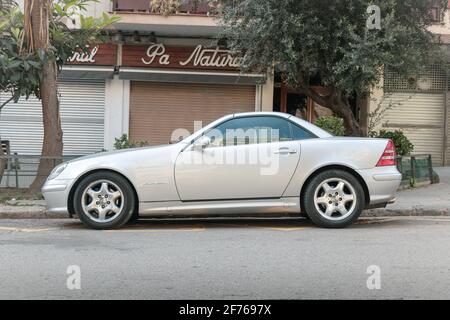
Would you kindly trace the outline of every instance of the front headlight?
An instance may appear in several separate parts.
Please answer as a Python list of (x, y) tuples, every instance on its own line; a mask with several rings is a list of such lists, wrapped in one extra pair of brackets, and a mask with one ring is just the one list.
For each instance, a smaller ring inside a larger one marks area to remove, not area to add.
[(65, 169), (67, 167), (68, 163), (64, 163), (54, 168), (48, 177), (48, 180), (50, 180), (54, 179), (60, 175)]

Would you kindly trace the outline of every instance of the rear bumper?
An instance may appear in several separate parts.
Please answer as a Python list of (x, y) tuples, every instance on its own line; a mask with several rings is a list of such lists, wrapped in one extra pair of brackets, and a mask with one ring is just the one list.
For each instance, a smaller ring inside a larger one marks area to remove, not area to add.
[(365, 181), (369, 191), (370, 196), (370, 200), (369, 207), (376, 207), (384, 204), (393, 203), (395, 200), (395, 195), (397, 190), (400, 185), (402, 178), (402, 176), (395, 166), (388, 166), (386, 167), (378, 167), (370, 169), (358, 170), (358, 173), (362, 176)]
[(381, 174), (375, 174), (373, 175), (373, 179), (376, 181), (397, 181), (402, 179), (402, 175), (399, 173), (383, 173)]
[(68, 187), (72, 184), (72, 180), (59, 180), (55, 179), (46, 182), (42, 188), (42, 193), (47, 204), (47, 211), (51, 213), (68, 214), (68, 196), (70, 188)]

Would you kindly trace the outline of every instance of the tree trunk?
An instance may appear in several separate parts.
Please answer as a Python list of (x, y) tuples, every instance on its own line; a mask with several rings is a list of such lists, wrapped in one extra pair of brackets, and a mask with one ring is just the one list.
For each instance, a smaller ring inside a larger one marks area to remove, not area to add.
[[(42, 108), (44, 132), (42, 151), (41, 155), (44, 157), (61, 157), (63, 148), (62, 135), (63, 135), (61, 127), (57, 86), (57, 78), (58, 72), (56, 62), (49, 58), (44, 64), (42, 72), (42, 78), (40, 82), (40, 96), (42, 104)], [(34, 49), (47, 51), (49, 43), (49, 19), (51, 12), (51, 1), (47, 0), (26, 1), (26, 3), (31, 3), (31, 13), (30, 18)], [(30, 192), (37, 193), (40, 189), (56, 163), (53, 159), (42, 159), (39, 164), (38, 170), (36, 178), (30, 187)]]
[[(331, 88), (331, 93), (327, 95), (321, 95), (308, 85), (307, 84), (298, 87), (298, 91), (303, 94), (304, 94), (320, 105), (329, 109), (335, 113), (339, 117), (343, 119), (347, 135), (352, 136), (365, 136), (356, 118), (351, 109), (350, 103), (343, 93), (339, 91), (334, 88)], [(304, 77), (300, 79), (304, 81)], [(303, 83), (309, 83), (309, 79), (308, 81)]]
[[(62, 139), (63, 133), (61, 128), (59, 106), (59, 102), (57, 92), (57, 68), (54, 61), (47, 61), (43, 68), (43, 77), (40, 83), (43, 116), (44, 134), (43, 144), (41, 153), (43, 157), (62, 157), (63, 143)], [(39, 192), (40, 189), (51, 171), (58, 162), (53, 159), (41, 159), (39, 164), (37, 176), (30, 187), (30, 192), (35, 193)]]
[(351, 109), (350, 104), (346, 101), (336, 101), (332, 109), (335, 114), (340, 117), (344, 120), (344, 125), (346, 130), (346, 134), (350, 136), (364, 136), (363, 132), (356, 118)]

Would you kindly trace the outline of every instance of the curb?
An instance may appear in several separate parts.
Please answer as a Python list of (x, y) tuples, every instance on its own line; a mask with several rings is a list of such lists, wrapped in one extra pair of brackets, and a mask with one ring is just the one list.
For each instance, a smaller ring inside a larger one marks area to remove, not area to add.
[(51, 213), (47, 212), (46, 208), (42, 206), (8, 206), (0, 205), (0, 219), (59, 219), (68, 218), (68, 214), (61, 214)]
[[(32, 206), (34, 207), (20, 206), (0, 206), (0, 219), (66, 219), (70, 217), (66, 214), (50, 213), (46, 211), (46, 207), (40, 207)], [(435, 209), (417, 208), (413, 208), (411, 209), (372, 209), (363, 211), (360, 217), (381, 217), (404, 216), (450, 216), (450, 208)]]
[(372, 209), (364, 211), (361, 215), (361, 217), (381, 217), (402, 216), (450, 216), (450, 209), (448, 208), (435, 209), (417, 208), (413, 208), (409, 209)]

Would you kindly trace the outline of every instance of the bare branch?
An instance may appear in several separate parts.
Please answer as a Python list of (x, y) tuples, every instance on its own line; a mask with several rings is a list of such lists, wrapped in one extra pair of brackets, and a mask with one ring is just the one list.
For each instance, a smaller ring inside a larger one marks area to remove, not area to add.
[(12, 97), (8, 99), (0, 105), (0, 111), (1, 111), (3, 107), (14, 99), (13, 95)]

